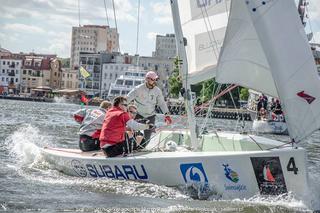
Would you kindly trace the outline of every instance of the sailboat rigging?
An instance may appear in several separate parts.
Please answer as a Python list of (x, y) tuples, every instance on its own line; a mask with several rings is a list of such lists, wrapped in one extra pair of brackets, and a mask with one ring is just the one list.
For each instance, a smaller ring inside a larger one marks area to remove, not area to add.
[[(308, 191), (305, 150), (300, 147), (293, 148), (287, 143), (253, 135), (221, 131), (208, 132), (197, 138), (190, 88), (190, 84), (215, 76), (219, 83), (237, 84), (278, 97), (283, 101), (291, 138), (298, 142), (304, 139), (320, 126), (320, 93), (320, 83), (306, 36), (293, 1), (273, 0), (274, 1), (234, 0), (216, 1), (170, 0), (171, 5), (179, 57), (183, 60), (182, 67), (183, 84), (187, 106), (189, 129), (162, 129), (149, 143), (145, 152), (133, 153), (127, 157), (106, 158), (98, 153), (83, 153), (77, 150), (50, 148), (42, 148), (42, 155), (59, 170), (71, 175), (82, 177), (106, 178), (144, 181), (171, 186), (181, 186), (200, 185), (200, 192), (211, 191), (224, 198), (247, 198), (259, 194), (277, 195), (291, 191), (298, 198), (302, 199)], [(180, 147), (190, 146), (194, 149), (181, 152), (177, 150), (166, 150), (166, 145), (174, 142)], [(212, 44), (203, 19), (203, 13), (212, 24), (210, 29), (215, 38)], [(212, 45), (217, 46), (220, 51), (218, 59), (213, 52)]]

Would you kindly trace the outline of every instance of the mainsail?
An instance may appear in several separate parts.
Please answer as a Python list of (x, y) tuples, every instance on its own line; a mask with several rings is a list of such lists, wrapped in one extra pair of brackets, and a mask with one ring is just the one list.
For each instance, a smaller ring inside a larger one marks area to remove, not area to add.
[(231, 2), (230, 17), (225, 39), (219, 60), (217, 75), (217, 81), (221, 83), (233, 83), (248, 87), (270, 95), (277, 96), (281, 99), (288, 127), (289, 133), (292, 139), (299, 141), (309, 135), (320, 127), (320, 82), (310, 47), (294, 1), (292, 0), (275, 0), (269, 1), (245, 0), (237, 0)]
[(188, 79), (191, 85), (192, 84), (215, 77), (215, 71), (220, 51), (224, 39), (228, 18), (228, 12), (230, 4), (230, 0), (217, 0), (213, 1), (199, 0), (180, 0), (178, 4), (180, 15), (181, 26), (184, 36), (187, 40), (186, 50), (188, 62)]

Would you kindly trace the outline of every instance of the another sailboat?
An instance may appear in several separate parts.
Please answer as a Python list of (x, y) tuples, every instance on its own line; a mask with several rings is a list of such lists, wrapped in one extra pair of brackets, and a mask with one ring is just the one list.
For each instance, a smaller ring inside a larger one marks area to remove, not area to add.
[[(225, 198), (246, 198), (258, 194), (279, 194), (291, 191), (300, 199), (308, 192), (305, 149), (296, 147), (296, 143), (302, 140), (320, 127), (319, 80), (308, 43), (293, 1), (276, 0), (272, 1), (234, 0), (229, 7), (230, 1), (184, 1), (171, 0), (172, 11), (179, 54), (183, 67), (182, 77), (187, 105), (189, 129), (177, 130), (162, 130), (147, 146), (148, 152), (133, 153), (127, 157), (106, 158), (98, 153), (83, 153), (78, 150), (51, 148), (42, 149), (43, 156), (59, 170), (68, 174), (82, 177), (107, 178), (144, 181), (171, 186), (201, 185), (201, 191), (211, 191)], [(245, 134), (215, 131), (199, 135), (192, 110), (190, 83), (214, 77), (221, 83), (233, 83), (260, 91), (281, 98), (286, 114), (286, 118), (292, 143), (286, 143), (261, 137)], [(193, 151), (166, 151), (166, 145), (173, 141), (179, 146), (189, 146)]]
[[(251, 120), (253, 120), (252, 129), (254, 132), (261, 133), (280, 134), (284, 135), (288, 135), (288, 130), (283, 113), (277, 114), (273, 112), (276, 109), (272, 109), (273, 102), (273, 98), (265, 96), (267, 100), (265, 100), (268, 106), (267, 107), (263, 106), (262, 105), (263, 109), (259, 108), (259, 99), (264, 95), (261, 93), (257, 92), (253, 90), (249, 90), (249, 96), (248, 100), (247, 109), (248, 110), (250, 114)], [(263, 117), (262, 115), (261, 117), (262, 112), (265, 112)]]

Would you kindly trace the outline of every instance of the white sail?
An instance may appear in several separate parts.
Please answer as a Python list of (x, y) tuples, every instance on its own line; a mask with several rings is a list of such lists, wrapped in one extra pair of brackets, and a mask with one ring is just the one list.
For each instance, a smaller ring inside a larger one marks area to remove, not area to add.
[[(272, 95), (278, 94), (283, 106), (290, 136), (298, 142), (320, 127), (320, 82), (317, 71), (307, 38), (300, 20), (295, 4), (293, 0), (280, 0), (264, 1), (248, 0), (246, 1), (232, 1), (230, 13), (230, 19), (225, 42), (220, 59), (217, 80), (224, 83), (230, 77), (232, 83), (236, 83)], [(249, 33), (243, 32), (247, 29)], [(243, 74), (247, 76), (238, 77)], [(245, 44), (250, 44), (249, 48)], [(237, 77), (232, 76), (234, 73)], [(239, 74), (235, 73), (239, 70)]]
[(249, 12), (245, 3), (242, 1), (232, 1), (229, 19), (224, 42), (219, 61), (218, 70), (216, 76), (217, 81), (221, 83), (232, 83), (244, 86), (245, 87), (254, 89), (277, 98), (278, 96), (270, 70), (269, 65), (252, 22)]
[(184, 37), (187, 39), (187, 44), (186, 48), (188, 63), (188, 81), (192, 84), (215, 77), (215, 71), (222, 44), (224, 39), (227, 23), (230, 0), (219, 0), (215, 1), (199, 0), (180, 0), (178, 4), (180, 15), (181, 25)]

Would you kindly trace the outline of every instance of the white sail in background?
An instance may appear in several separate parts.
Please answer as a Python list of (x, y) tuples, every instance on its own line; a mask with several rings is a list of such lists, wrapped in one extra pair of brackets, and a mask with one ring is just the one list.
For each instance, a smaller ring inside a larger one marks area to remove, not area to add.
[(218, 70), (216, 76), (217, 81), (221, 83), (234, 83), (249, 88), (255, 89), (263, 93), (276, 97), (278, 96), (270, 70), (269, 65), (252, 22), (249, 12), (247, 9), (247, 5), (242, 1), (232, 1), (230, 10), (230, 14), (224, 42), (219, 61)]
[(298, 142), (320, 127), (320, 82), (312, 53), (302, 24), (298, 14), (297, 9), (293, 0), (285, 0), (259, 1), (255, 0), (239, 1), (232, 1), (230, 13), (230, 19), (226, 37), (219, 63), (217, 78), (218, 82), (225, 83), (229, 77), (232, 83), (237, 83), (244, 86), (272, 95), (278, 94), (284, 110), (290, 136)]
[(224, 39), (227, 23), (230, 0), (219, 0), (215, 1), (199, 0), (180, 0), (178, 3), (181, 25), (184, 37), (187, 39), (187, 44), (186, 48), (188, 64), (188, 74), (189, 72), (188, 81), (192, 84), (215, 77), (215, 71), (222, 44)]

